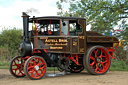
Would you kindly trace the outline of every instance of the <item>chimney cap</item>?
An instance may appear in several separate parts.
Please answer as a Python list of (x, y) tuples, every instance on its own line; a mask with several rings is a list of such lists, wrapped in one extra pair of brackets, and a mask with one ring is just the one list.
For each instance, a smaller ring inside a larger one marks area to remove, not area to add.
[(22, 12), (22, 17), (30, 17), (26, 12)]

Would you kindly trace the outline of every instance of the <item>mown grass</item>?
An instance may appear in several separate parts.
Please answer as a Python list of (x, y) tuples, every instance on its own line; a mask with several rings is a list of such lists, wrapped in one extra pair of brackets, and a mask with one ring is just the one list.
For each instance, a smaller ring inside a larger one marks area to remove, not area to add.
[[(128, 61), (118, 60), (112, 60), (110, 68), (110, 71), (128, 71)], [(9, 62), (6, 62), (0, 61), (0, 69), (9, 69)], [(47, 67), (47, 71), (52, 71), (57, 70), (57, 68), (51, 67)]]
[(0, 66), (0, 69), (9, 69), (9, 66)]
[(2, 62), (4, 61), (0, 61), (0, 69), (8, 69), (9, 67), (9, 62), (6, 61)]
[(119, 60), (112, 60), (110, 70), (113, 71), (128, 71), (128, 59), (127, 61)]

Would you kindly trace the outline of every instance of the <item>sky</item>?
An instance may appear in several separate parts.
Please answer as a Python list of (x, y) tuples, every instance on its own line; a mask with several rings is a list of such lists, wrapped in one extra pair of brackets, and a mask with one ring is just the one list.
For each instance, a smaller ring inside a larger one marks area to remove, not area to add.
[(13, 27), (22, 28), (22, 20), (21, 15), (22, 17), (22, 12), (26, 12), (27, 10), (31, 8), (38, 9), (39, 13), (34, 15), (37, 16), (56, 16), (58, 11), (56, 4), (56, 0), (0, 0), (0, 12), (1, 10), (0, 15), (0, 28), (5, 27)]
[[(58, 0), (0, 0), (0, 12), (1, 10), (0, 15), (0, 33), (3, 27), (4, 28), (11, 28), (15, 27), (17, 28), (21, 28), (23, 27), (22, 20), (22, 12), (26, 12), (27, 10), (32, 8), (37, 9), (38, 9), (39, 13), (33, 14), (33, 15), (38, 17), (41, 16), (57, 16), (57, 12), (59, 11), (57, 7), (56, 2)], [(86, 27), (89, 29), (90, 27), (91, 26)]]

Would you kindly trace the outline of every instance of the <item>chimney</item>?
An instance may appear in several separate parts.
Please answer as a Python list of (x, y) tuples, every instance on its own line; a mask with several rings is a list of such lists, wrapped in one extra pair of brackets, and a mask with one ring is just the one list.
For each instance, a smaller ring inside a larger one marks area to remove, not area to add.
[(29, 17), (31, 16), (27, 15), (24, 11), (22, 14), (23, 20), (23, 35), (24, 33), (23, 37), (24, 35), (24, 40), (27, 41), (28, 41), (28, 33), (29, 23), (28, 25)]

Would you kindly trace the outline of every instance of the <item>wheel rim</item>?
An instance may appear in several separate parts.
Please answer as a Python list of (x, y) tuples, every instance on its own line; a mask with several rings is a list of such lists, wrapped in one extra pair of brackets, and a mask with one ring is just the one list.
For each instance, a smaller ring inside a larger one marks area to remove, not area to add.
[(30, 77), (35, 79), (39, 79), (40, 78), (45, 74), (46, 70), (46, 64), (44, 60), (40, 58), (34, 57), (36, 58), (32, 58), (28, 63), (27, 67), (27, 71)]
[(18, 57), (14, 59), (12, 63), (11, 67), (13, 74), (14, 74), (19, 77), (25, 76), (25, 74), (23, 70), (24, 65), (22, 64), (25, 64), (21, 62), (22, 58), (20, 57)]
[(104, 73), (109, 69), (110, 63), (110, 58), (108, 53), (105, 49), (101, 48), (97, 48), (93, 50), (92, 50), (89, 58), (90, 64), (91, 69), (96, 73), (100, 74)]

